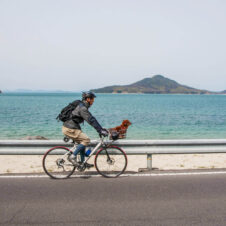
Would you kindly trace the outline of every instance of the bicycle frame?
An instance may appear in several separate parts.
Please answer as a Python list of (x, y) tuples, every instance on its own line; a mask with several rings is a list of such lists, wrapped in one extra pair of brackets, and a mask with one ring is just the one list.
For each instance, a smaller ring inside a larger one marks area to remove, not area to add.
[[(44, 171), (46, 172), (46, 174), (55, 179), (63, 178), (67, 178), (71, 176), (76, 169), (81, 172), (90, 167), (86, 164), (93, 155), (95, 155), (95, 159), (94, 161), (95, 167), (98, 173), (105, 177), (116, 177), (120, 175), (125, 171), (127, 164), (127, 158), (126, 154), (123, 150), (116, 146), (112, 146), (112, 144), (115, 140), (110, 140), (108, 135), (105, 140), (105, 137), (101, 137), (91, 152), (89, 156), (85, 159), (83, 163), (76, 161), (80, 164), (75, 165), (70, 161), (69, 157), (76, 149), (78, 143), (73, 142), (74, 146), (69, 149), (64, 146), (57, 146), (50, 149), (44, 154), (42, 163)], [(116, 160), (118, 162), (118, 158), (111, 157), (112, 154), (118, 155), (122, 155), (121, 161), (119, 161), (119, 165), (114, 165)], [(105, 161), (103, 162), (102, 155), (108, 157), (106, 158), (104, 157)], [(61, 154), (61, 157), (57, 157), (57, 155)], [(53, 158), (47, 156), (50, 156), (54, 154)], [(65, 169), (64, 166), (70, 167)]]
[[(83, 163), (86, 163), (98, 149), (102, 146), (104, 146), (102, 145), (106, 142), (104, 142), (104, 138), (102, 137), (100, 137), (100, 140), (91, 152), (89, 156), (87, 157)], [(77, 146), (77, 144), (76, 144), (70, 149), (73, 153), (74, 152)], [(112, 142), (114, 141), (110, 142), (110, 143), (114, 143)]]
[(86, 163), (91, 157), (95, 152), (97, 150), (101, 147), (104, 142), (102, 137), (101, 139), (100, 137), (100, 141), (91, 152), (87, 159), (83, 162)]

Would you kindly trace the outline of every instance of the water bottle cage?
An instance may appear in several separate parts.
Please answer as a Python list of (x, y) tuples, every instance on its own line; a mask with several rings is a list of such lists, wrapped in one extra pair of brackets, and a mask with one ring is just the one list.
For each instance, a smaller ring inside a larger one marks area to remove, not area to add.
[(88, 157), (90, 155), (91, 151), (90, 147), (85, 153), (85, 156)]

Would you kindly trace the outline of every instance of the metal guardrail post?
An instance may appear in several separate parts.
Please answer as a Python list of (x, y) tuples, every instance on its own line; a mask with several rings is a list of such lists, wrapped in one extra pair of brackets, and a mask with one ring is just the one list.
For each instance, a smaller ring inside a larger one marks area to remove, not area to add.
[(147, 168), (148, 170), (152, 170), (152, 154), (147, 154)]

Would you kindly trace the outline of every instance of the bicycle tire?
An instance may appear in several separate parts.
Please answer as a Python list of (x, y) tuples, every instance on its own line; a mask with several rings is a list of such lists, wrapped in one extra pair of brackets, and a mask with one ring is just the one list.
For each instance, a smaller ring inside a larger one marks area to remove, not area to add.
[(110, 147), (102, 148), (96, 153), (94, 164), (95, 162), (95, 167), (98, 173), (105, 177), (110, 178), (114, 178), (119, 176), (124, 173), (125, 169), (126, 170), (128, 159), (127, 161), (127, 156), (125, 152), (120, 148), (116, 146), (108, 146)]
[(42, 164), (44, 170), (47, 175), (54, 179), (65, 179), (70, 177), (74, 172), (76, 167), (70, 162), (69, 163), (68, 156), (73, 153), (72, 152), (71, 150), (63, 146), (57, 146), (50, 149), (45, 153), (43, 157)]

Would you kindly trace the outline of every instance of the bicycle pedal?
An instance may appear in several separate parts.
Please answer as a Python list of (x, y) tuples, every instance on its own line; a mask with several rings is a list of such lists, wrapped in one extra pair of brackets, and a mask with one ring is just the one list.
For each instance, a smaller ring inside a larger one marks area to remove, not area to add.
[(94, 167), (94, 164), (85, 163), (86, 168), (89, 168), (87, 169)]
[(85, 171), (86, 167), (84, 164), (80, 164), (77, 168), (77, 170), (81, 172)]

